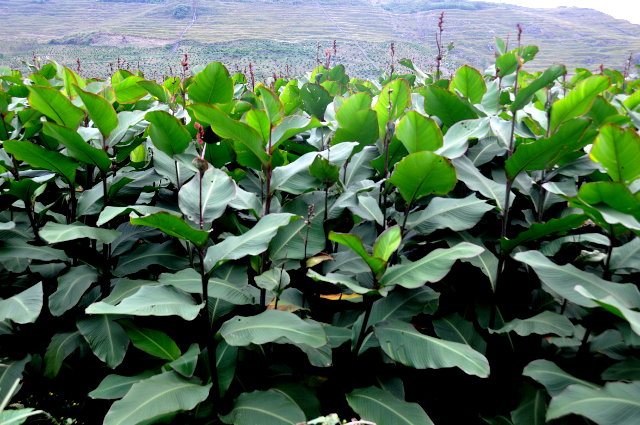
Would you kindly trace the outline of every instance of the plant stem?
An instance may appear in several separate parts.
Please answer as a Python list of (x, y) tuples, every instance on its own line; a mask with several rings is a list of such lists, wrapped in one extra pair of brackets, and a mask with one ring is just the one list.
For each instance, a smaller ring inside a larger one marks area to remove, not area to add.
[(203, 300), (205, 304), (204, 311), (205, 311), (202, 322), (205, 324), (205, 338), (204, 345), (207, 350), (211, 377), (211, 381), (213, 384), (211, 388), (210, 396), (213, 406), (213, 412), (217, 413), (218, 402), (220, 398), (218, 383), (218, 376), (216, 363), (215, 346), (215, 342), (212, 341), (212, 333), (213, 323), (209, 316), (208, 278), (205, 272), (204, 265), (205, 254), (204, 249), (199, 249), (200, 261), (200, 272), (201, 276)]
[(608, 233), (609, 241), (610, 242), (607, 251), (607, 256), (605, 262), (603, 276), (603, 280), (610, 280), (611, 278), (610, 262), (612, 256), (613, 246), (615, 239), (613, 225), (610, 224)]
[(75, 185), (70, 183), (70, 204), (71, 202), (70, 209), (71, 213), (70, 218), (70, 223), (74, 223), (76, 220), (76, 200)]
[(101, 171), (102, 178), (103, 194), (103, 204), (105, 209), (108, 205), (108, 191), (107, 178), (107, 174), (105, 171)]
[(102, 297), (105, 298), (109, 295), (110, 290), (109, 277), (110, 272), (109, 261), (109, 245), (102, 243), (103, 251), (103, 258), (102, 277), (101, 275), (102, 280), (101, 287)]
[(32, 227), (36, 241), (36, 242), (40, 243), (42, 241), (40, 237), (38, 227), (31, 209), (31, 205), (25, 205), (25, 209)]
[(366, 307), (365, 314), (358, 338), (355, 352), (357, 357), (364, 342), (366, 334), (367, 324), (371, 313), (373, 302), (372, 296), (363, 295)]

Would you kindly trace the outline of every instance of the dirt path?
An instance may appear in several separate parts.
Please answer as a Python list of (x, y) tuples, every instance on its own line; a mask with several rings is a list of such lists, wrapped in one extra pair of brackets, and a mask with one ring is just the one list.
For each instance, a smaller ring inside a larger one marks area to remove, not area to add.
[(174, 44), (174, 46), (171, 51), (163, 60), (166, 60), (170, 58), (175, 52), (179, 46), (180, 41), (183, 37), (187, 30), (191, 28), (195, 23), (197, 18), (197, 5), (195, 1), (195, 0), (192, 3), (193, 10), (193, 14), (192, 19), (188, 26), (182, 31)]

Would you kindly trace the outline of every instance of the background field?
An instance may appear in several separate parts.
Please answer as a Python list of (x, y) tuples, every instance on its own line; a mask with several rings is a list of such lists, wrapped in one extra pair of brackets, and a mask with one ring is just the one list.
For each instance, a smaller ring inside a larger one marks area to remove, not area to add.
[[(433, 60), (435, 45), (434, 35), (439, 14), (445, 9), (445, 42), (454, 41), (456, 47), (449, 55), (446, 70), (450, 72), (465, 62), (482, 69), (493, 61), (493, 37), (514, 34), (517, 22), (524, 27), (524, 43), (539, 45), (540, 53), (529, 69), (541, 69), (555, 62), (563, 62), (571, 69), (578, 67), (597, 68), (602, 62), (606, 67), (622, 69), (630, 53), (640, 59), (640, 27), (590, 9), (569, 8), (547, 9), (531, 9), (502, 4), (471, 2), (429, 2), (410, 0), (377, 1), (307, 0), (288, 0), (283, 2), (199, 0), (169, 0), (159, 3), (141, 3), (101, 2), (91, 0), (0, 0), (0, 16), (4, 17), (0, 32), (0, 64), (16, 67), (35, 53), (75, 67), (76, 58), (81, 58), (84, 75), (107, 77), (111, 61), (116, 68), (118, 56), (129, 67), (140, 67), (148, 77), (155, 72), (158, 77), (177, 71), (182, 53), (189, 52), (191, 65), (219, 59), (234, 72), (236, 65), (242, 72), (251, 60), (258, 79), (286, 72), (287, 63), (293, 76), (313, 68), (316, 62), (317, 42), (322, 44), (321, 59), (335, 38), (338, 44), (338, 61), (345, 64), (351, 76), (373, 77), (390, 64), (389, 42), (396, 42), (396, 58), (409, 57), (427, 70)], [(171, 11), (179, 4), (184, 4), (192, 10), (186, 18), (176, 19)], [(192, 22), (194, 8), (196, 19)]]

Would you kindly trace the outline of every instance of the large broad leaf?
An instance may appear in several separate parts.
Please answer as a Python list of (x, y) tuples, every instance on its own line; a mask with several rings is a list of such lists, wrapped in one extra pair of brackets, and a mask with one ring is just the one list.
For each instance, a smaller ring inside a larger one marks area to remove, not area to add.
[(461, 243), (450, 249), (436, 249), (421, 259), (416, 262), (398, 265), (389, 268), (379, 282), (380, 287), (395, 285), (399, 285), (408, 288), (416, 288), (422, 286), (428, 282), (436, 282), (442, 279), (449, 271), (456, 260), (463, 258), (470, 258), (478, 255), (485, 250), (480, 247), (466, 242)]
[(90, 345), (95, 355), (113, 369), (123, 362), (129, 342), (129, 338), (121, 326), (106, 315), (96, 315), (98, 316), (87, 317), (79, 319), (76, 323), (78, 329)]
[(402, 236), (399, 225), (396, 225), (389, 228), (379, 235), (374, 244), (373, 252), (373, 256), (388, 261), (391, 256), (398, 248), (401, 242)]
[(428, 118), (416, 111), (409, 111), (399, 122), (396, 129), (396, 137), (402, 142), (409, 153), (414, 153), (424, 151), (435, 151), (443, 146), (443, 137), (442, 132), (433, 119)]
[(511, 104), (510, 109), (513, 112), (521, 109), (529, 103), (537, 91), (548, 86), (561, 76), (566, 74), (566, 67), (563, 65), (553, 65), (544, 71), (542, 75), (525, 87), (519, 90), (513, 103)]
[(374, 170), (370, 163), (373, 160), (379, 156), (380, 154), (375, 146), (371, 146), (369, 147), (365, 147), (361, 152), (354, 154), (347, 165), (346, 170), (339, 174), (340, 176), (344, 187), (347, 188), (363, 180), (368, 179), (374, 175)]
[(431, 337), (420, 333), (410, 324), (393, 319), (374, 325), (375, 333), (384, 352), (393, 359), (405, 365), (418, 369), (458, 367), (468, 374), (483, 377), (489, 377), (489, 363), (484, 356), (467, 345)]
[(195, 76), (195, 81), (189, 86), (188, 90), (189, 100), (194, 103), (216, 104), (214, 103), (225, 104), (230, 102), (233, 98), (234, 89), (233, 81), (230, 77), (226, 68), (219, 62), (211, 62), (207, 67)]
[(572, 214), (559, 219), (552, 219), (543, 224), (537, 223), (533, 223), (528, 230), (521, 232), (515, 239), (509, 239), (503, 238), (499, 240), (504, 253), (508, 253), (516, 247), (526, 242), (539, 239), (544, 236), (559, 232), (565, 232), (569, 230), (578, 228), (587, 220), (587, 216), (582, 214)]
[(218, 379), (219, 390), (222, 397), (224, 396), (234, 378), (238, 359), (238, 354), (239, 348), (228, 344), (223, 340), (218, 343), (216, 350), (216, 368)]
[(472, 111), (470, 107), (463, 102), (456, 94), (449, 91), (444, 88), (430, 85), (422, 92), (424, 96), (424, 109), (430, 116), (436, 116), (441, 119), (443, 123), (449, 127), (460, 121), (477, 119), (477, 115)]
[(109, 244), (118, 238), (122, 234), (116, 230), (98, 228), (85, 225), (79, 222), (75, 222), (68, 225), (51, 222), (48, 222), (40, 231), (40, 236), (49, 243), (55, 243), (84, 238), (94, 239), (104, 244)]
[(193, 320), (198, 314), (203, 305), (197, 305), (193, 298), (184, 292), (169, 286), (144, 286), (133, 295), (123, 300), (118, 304), (114, 306), (103, 301), (92, 304), (86, 309), (86, 313), (91, 314), (127, 314), (141, 316), (165, 316), (176, 315), (181, 317), (186, 320)]
[(135, 347), (152, 355), (172, 362), (180, 358), (181, 353), (177, 345), (166, 333), (152, 329), (139, 327), (129, 320), (121, 320), (121, 325)]
[(182, 410), (190, 410), (207, 398), (212, 384), (202, 385), (198, 378), (186, 379), (174, 371), (157, 375), (134, 384), (123, 399), (115, 402), (111, 407), (104, 420), (104, 425), (133, 425), (150, 418), (166, 413)]
[(51, 151), (28, 141), (24, 141), (8, 140), (3, 143), (3, 147), (6, 152), (14, 155), (19, 160), (27, 162), (31, 166), (48, 170), (55, 172), (63, 177), (71, 184), (75, 183), (76, 169), (79, 165), (74, 160), (55, 151)]
[(411, 103), (411, 90), (408, 81), (404, 79), (397, 79), (390, 82), (381, 90), (376, 103), (372, 109), (377, 113), (378, 126), (379, 132), (379, 138), (384, 140), (386, 132), (386, 126), (388, 121), (396, 121)]
[(442, 339), (468, 345), (485, 356), (487, 344), (475, 329), (473, 323), (464, 320), (461, 316), (454, 312), (437, 320), (432, 321), (435, 333)]
[[(491, 287), (494, 292), (498, 276), (498, 270), (499, 260), (490, 250), (485, 249), (480, 255), (466, 259), (462, 257), (461, 262), (468, 262), (477, 267), (488, 277)], [(466, 232), (458, 232), (453, 235), (446, 238), (448, 244), (452, 247), (460, 243), (465, 242), (471, 243), (484, 248), (483, 242), (479, 238), (475, 238)]]
[(593, 76), (580, 83), (562, 99), (554, 103), (551, 112), (549, 127), (552, 133), (556, 131), (559, 125), (575, 117), (580, 116), (589, 110), (596, 96), (605, 90), (610, 86), (610, 81), (609, 77), (603, 76)]
[(621, 128), (613, 124), (606, 124), (600, 128), (598, 137), (596, 139), (590, 152), (590, 157), (593, 161), (600, 162), (612, 180), (622, 182), (627, 185), (640, 177), (640, 137), (633, 128)]
[(602, 299), (610, 295), (619, 301), (625, 306), (632, 307), (640, 305), (640, 293), (635, 285), (614, 283), (603, 280), (593, 274), (582, 271), (570, 264), (560, 266), (554, 263), (538, 251), (528, 251), (515, 254), (514, 258), (532, 267), (540, 279), (548, 288), (572, 302), (585, 307), (598, 307), (598, 303), (582, 295), (574, 289), (579, 284), (595, 297)]
[(523, 375), (530, 377), (546, 387), (548, 393), (552, 396), (556, 396), (564, 391), (569, 385), (578, 384), (594, 389), (600, 388), (599, 386), (583, 380), (574, 377), (563, 370), (554, 363), (547, 360), (540, 359), (531, 362), (523, 369)]
[(229, 414), (221, 417), (222, 421), (227, 424), (242, 425), (252, 425), (256, 424), (267, 425), (296, 425), (305, 421), (305, 414), (292, 400), (283, 394), (272, 390), (266, 391), (256, 391), (249, 393), (244, 393), (234, 400), (233, 408)]
[[(462, 156), (451, 161), (456, 167), (457, 178), (465, 183), (469, 189), (478, 191), (485, 197), (495, 200), (498, 207), (504, 214), (506, 197), (506, 184), (501, 184), (484, 176), (473, 164), (467, 157)], [(515, 196), (511, 191), (510, 200), (510, 206)]]
[(0, 301), (0, 322), (9, 319), (16, 323), (24, 324), (25, 323), (34, 323), (39, 315), (43, 305), (43, 288), (41, 282), (12, 297)]
[(450, 84), (449, 89), (453, 92), (458, 91), (473, 104), (477, 104), (481, 102), (483, 95), (488, 91), (484, 80), (479, 71), (465, 64), (457, 70), (455, 75)]
[[(133, 206), (123, 207), (119, 207), (107, 206), (100, 214), (98, 218), (97, 225), (101, 226), (110, 221), (116, 217), (120, 215), (127, 214), (134, 212), (141, 216), (147, 214), (151, 214), (162, 211), (171, 212), (173, 211), (165, 208), (143, 205), (135, 205)], [(180, 215), (180, 212), (174, 212), (174, 215)]]
[(121, 104), (128, 104), (135, 103), (147, 94), (147, 91), (142, 87), (137, 85), (137, 83), (145, 79), (141, 77), (132, 75), (120, 82), (113, 85), (113, 89), (116, 95), (117, 102)]
[(546, 391), (533, 386), (527, 382), (523, 382), (520, 392), (521, 395), (520, 402), (517, 408), (511, 412), (511, 416), (514, 425), (545, 425), (546, 400), (547, 396)]
[(302, 102), (301, 107), (304, 111), (318, 119), (324, 122), (324, 114), (327, 107), (333, 98), (329, 92), (322, 86), (317, 84), (308, 83), (303, 85), (300, 91), (300, 99)]
[(255, 255), (259, 254), (267, 249), (269, 243), (276, 233), (279, 228), (288, 224), (294, 216), (286, 213), (281, 213), (277, 214), (270, 214), (264, 217), (252, 228), (247, 232), (239, 236), (231, 236), (227, 238), (222, 242), (208, 249), (205, 259), (205, 265), (207, 271), (216, 268), (222, 260), (229, 260), (238, 259), (248, 255)]
[(149, 135), (155, 147), (165, 153), (170, 157), (184, 152), (192, 140), (191, 135), (176, 117), (164, 111), (152, 111), (145, 114), (145, 119), (151, 123), (149, 130)]
[(305, 344), (317, 348), (327, 344), (327, 336), (322, 326), (317, 323), (304, 321), (294, 314), (277, 310), (268, 310), (255, 316), (247, 317), (234, 317), (223, 324), (220, 330), (223, 337), (229, 345), (238, 346), (245, 346), (251, 344), (263, 344), (284, 337), (295, 343)]
[(582, 148), (593, 140), (589, 137), (583, 137), (590, 124), (590, 120), (586, 118), (576, 118), (559, 127), (556, 133), (548, 138), (542, 138), (530, 143), (521, 143), (518, 147), (515, 152), (505, 163), (505, 168), (508, 179), (513, 180), (522, 170), (549, 170), (564, 157)]
[(397, 398), (389, 392), (373, 386), (362, 389), (357, 389), (346, 395), (349, 405), (363, 420), (372, 421), (379, 425), (428, 425), (433, 423), (421, 406), (416, 403), (410, 403)]
[(183, 376), (187, 378), (191, 378), (194, 374), (198, 358), (200, 354), (200, 350), (198, 344), (193, 343), (184, 354), (177, 359), (168, 364), (170, 367)]
[(565, 391), (552, 399), (547, 412), (547, 421), (573, 413), (584, 416), (601, 425), (635, 425), (640, 415), (640, 380), (630, 383), (616, 382), (608, 383), (600, 390), (577, 384), (569, 386)]
[(568, 337), (573, 335), (574, 329), (573, 324), (563, 315), (547, 311), (545, 311), (537, 315), (528, 319), (515, 319), (507, 323), (501, 328), (495, 331), (490, 328), (490, 333), (502, 333), (514, 331), (521, 336), (527, 336), (533, 334), (545, 335), (552, 334), (564, 337)]
[(142, 225), (156, 228), (169, 235), (177, 237), (184, 240), (190, 241), (201, 249), (205, 248), (209, 239), (209, 233), (205, 231), (195, 229), (188, 224), (181, 218), (166, 212), (157, 212), (157, 213), (137, 218), (131, 218), (130, 221), (132, 225)]
[(633, 357), (629, 357), (621, 362), (615, 364), (608, 368), (600, 375), (603, 380), (609, 380), (616, 381), (620, 380), (633, 381), (640, 381), (640, 359)]
[(74, 130), (63, 126), (48, 122), (43, 122), (43, 131), (46, 135), (54, 138), (67, 148), (69, 156), (96, 167), (103, 171), (107, 171), (111, 165), (111, 161), (105, 152), (90, 145)]
[(283, 120), (285, 113), (284, 107), (282, 102), (279, 97), (270, 90), (263, 86), (261, 86), (256, 89), (258, 92), (261, 98), (263, 106), (272, 128), (276, 126)]
[(360, 143), (359, 148), (372, 144), (379, 138), (378, 119), (376, 112), (371, 109), (371, 96), (365, 92), (359, 92), (349, 97), (336, 112), (336, 116), (339, 126), (332, 140), (332, 144), (336, 144), (344, 142), (353, 141)]
[[(631, 309), (612, 296), (607, 296), (603, 298), (598, 298), (591, 294), (588, 290), (578, 284), (574, 289), (582, 295), (594, 301), (599, 305), (614, 314), (628, 321), (631, 329), (638, 335), (640, 335), (640, 313)], [(638, 304), (633, 307), (638, 308)]]
[(439, 229), (449, 228), (456, 232), (469, 229), (473, 227), (477, 224), (487, 211), (494, 209), (494, 207), (472, 193), (468, 197), (461, 199), (444, 198), (434, 197), (429, 203), (426, 209), (409, 215), (406, 226), (407, 229), (413, 229), (422, 234), (427, 235)]
[(451, 159), (462, 157), (467, 150), (469, 139), (474, 138), (482, 139), (489, 135), (491, 124), (496, 121), (496, 118), (490, 119), (485, 117), (482, 118), (466, 120), (457, 122), (448, 130), (443, 139), (443, 147), (437, 150), (436, 153)]
[(634, 218), (640, 221), (640, 195), (634, 195), (623, 183), (617, 182), (606, 182), (600, 182), (586, 183), (581, 186), (577, 197), (583, 202), (599, 211), (607, 221), (612, 221), (606, 216), (612, 209), (620, 215), (626, 215), (630, 218)]
[(188, 267), (189, 262), (185, 255), (185, 251), (178, 243), (174, 244), (171, 240), (161, 244), (142, 244), (130, 253), (120, 257), (118, 261), (118, 266), (112, 273), (117, 276), (124, 276), (145, 269), (151, 265), (161, 265), (173, 270), (179, 270)]
[(522, 46), (518, 48), (500, 55), (496, 60), (496, 68), (499, 68), (498, 76), (503, 77), (513, 73), (525, 63), (533, 59), (538, 51), (538, 47), (534, 46)]
[(46, 350), (44, 358), (45, 366), (44, 376), (51, 378), (55, 377), (59, 371), (65, 358), (84, 343), (84, 339), (79, 330), (69, 332), (59, 332), (55, 334)]
[(227, 206), (237, 195), (237, 186), (233, 179), (229, 177), (226, 173), (216, 168), (210, 167), (203, 174), (201, 179), (199, 175), (197, 175), (180, 189), (178, 198), (181, 211), (192, 221), (198, 224), (201, 223), (211, 222), (223, 214)]
[(98, 280), (98, 274), (97, 270), (87, 265), (83, 265), (70, 268), (68, 272), (58, 278), (58, 288), (49, 298), (49, 309), (54, 316), (61, 316), (63, 313), (72, 308), (79, 302), (81, 297), (92, 284)]
[(619, 247), (613, 248), (613, 250), (610, 265), (609, 263), (610, 269), (614, 270), (627, 269), (640, 270), (640, 238), (636, 237), (630, 242)]
[(38, 246), (30, 245), (25, 241), (17, 239), (0, 242), (0, 261), (4, 261), (10, 259), (17, 259), (24, 258), (50, 262), (53, 261), (67, 261), (69, 260), (64, 251), (45, 246)]
[(138, 81), (136, 84), (146, 90), (149, 94), (157, 99), (162, 103), (171, 104), (171, 92), (165, 87), (159, 84), (154, 81), (146, 81)]
[(416, 200), (430, 194), (443, 195), (452, 190), (457, 182), (456, 171), (450, 161), (445, 158), (428, 151), (424, 151), (408, 155), (396, 165), (396, 169), (389, 181), (398, 188), (403, 199), (411, 205)]
[(134, 384), (155, 375), (154, 371), (146, 370), (141, 373), (133, 376), (109, 375), (103, 379), (97, 388), (88, 394), (92, 399), (118, 399), (124, 397)]
[(103, 97), (83, 90), (76, 86), (75, 88), (77, 93), (80, 97), (85, 107), (87, 114), (99, 129), (105, 141), (109, 136), (118, 125), (118, 120), (117, 115), (110, 102)]
[(10, 396), (12, 386), (16, 380), (22, 380), (24, 369), (27, 363), (33, 358), (28, 354), (21, 360), (14, 361), (3, 359), (0, 363), (0, 400), (4, 401), (7, 396), (9, 396), (7, 401), (11, 399), (13, 395), (17, 392), (17, 388)]
[[(252, 304), (253, 299), (248, 293), (242, 290), (247, 286), (246, 281), (242, 283), (238, 283), (213, 277), (208, 279), (208, 296), (211, 298), (219, 298), (236, 305)], [(175, 274), (164, 273), (160, 275), (159, 282), (163, 284), (168, 284), (187, 292), (202, 294), (202, 282), (201, 275), (190, 267)]]
[(157, 281), (141, 280), (117, 279), (117, 282), (111, 291), (108, 297), (102, 299), (102, 301), (108, 304), (115, 305), (124, 299), (136, 293), (142, 286), (156, 286), (163, 283)]
[(365, 249), (359, 237), (353, 234), (339, 233), (331, 231), (328, 236), (329, 240), (339, 243), (348, 247), (357, 253), (360, 257), (366, 261), (377, 280), (382, 276), (386, 269), (387, 265), (386, 259), (381, 258), (369, 255)]
[(59, 124), (73, 129), (77, 129), (80, 121), (84, 116), (84, 112), (79, 108), (73, 105), (70, 100), (66, 97), (58, 90), (51, 88), (36, 86), (28, 86), (29, 92), (29, 105), (33, 108), (39, 111)]

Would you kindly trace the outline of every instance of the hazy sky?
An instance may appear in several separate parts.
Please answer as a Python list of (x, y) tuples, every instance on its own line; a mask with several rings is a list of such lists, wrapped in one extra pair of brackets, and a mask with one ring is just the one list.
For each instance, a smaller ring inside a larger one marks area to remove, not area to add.
[(619, 19), (624, 19), (635, 24), (640, 24), (640, 1), (636, 0), (545, 0), (493, 0), (493, 1), (512, 4), (516, 4), (521, 6), (539, 8), (554, 8), (560, 6), (572, 6), (595, 9)]

